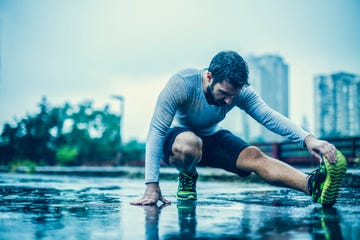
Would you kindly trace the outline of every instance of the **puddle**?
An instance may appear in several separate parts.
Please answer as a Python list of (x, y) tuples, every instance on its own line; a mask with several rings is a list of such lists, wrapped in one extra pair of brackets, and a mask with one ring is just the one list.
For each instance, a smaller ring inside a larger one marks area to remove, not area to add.
[(0, 174), (0, 239), (192, 239), (360, 239), (360, 188), (341, 188), (340, 196), (334, 208), (326, 209), (312, 202), (309, 197), (297, 191), (269, 186), (269, 185), (221, 182), (198, 182), (198, 201), (190, 203), (178, 202), (175, 198), (177, 186), (176, 181), (161, 181), (162, 194), (173, 204), (158, 206), (131, 206), (128, 202), (141, 196), (144, 190), (143, 180), (131, 180), (123, 178), (79, 177), (15, 174)]

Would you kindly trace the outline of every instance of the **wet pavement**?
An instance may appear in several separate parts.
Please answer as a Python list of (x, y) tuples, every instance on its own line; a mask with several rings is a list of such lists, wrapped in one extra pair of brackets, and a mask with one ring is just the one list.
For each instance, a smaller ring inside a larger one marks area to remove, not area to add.
[(309, 197), (297, 191), (263, 184), (251, 183), (198, 181), (198, 201), (191, 203), (177, 202), (175, 198), (177, 183), (175, 179), (160, 182), (164, 197), (172, 201), (171, 205), (155, 206), (130, 206), (129, 201), (140, 197), (144, 190), (143, 180), (112, 177), (55, 176), (34, 174), (20, 174), (0, 173), (0, 239), (355, 239), (360, 239), (360, 188), (342, 187), (338, 201), (333, 208), (323, 208), (318, 204), (313, 203)]

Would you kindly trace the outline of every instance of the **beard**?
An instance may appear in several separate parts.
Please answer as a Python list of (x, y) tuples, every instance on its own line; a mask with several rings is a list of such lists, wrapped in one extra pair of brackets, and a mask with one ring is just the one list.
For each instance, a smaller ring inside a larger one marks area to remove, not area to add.
[(205, 95), (207, 101), (210, 105), (221, 106), (226, 104), (223, 100), (219, 101), (215, 99), (213, 92), (213, 85), (211, 84), (209, 85), (208, 86), (206, 90)]

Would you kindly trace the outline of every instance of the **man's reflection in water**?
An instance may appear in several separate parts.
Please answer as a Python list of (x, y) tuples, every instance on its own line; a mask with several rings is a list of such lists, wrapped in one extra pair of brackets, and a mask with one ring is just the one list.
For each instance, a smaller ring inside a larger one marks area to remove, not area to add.
[(180, 201), (177, 203), (178, 215), (179, 227), (180, 229), (179, 234), (180, 239), (190, 239), (195, 235), (196, 231), (197, 220), (196, 217), (196, 202), (192, 201), (182, 202), (184, 201)]
[[(314, 208), (314, 209), (311, 215), (311, 221), (307, 223), (313, 239), (323, 239), (328, 240), (333, 239), (340, 240), (344, 239), (342, 233), (340, 222), (340, 217), (336, 209), (337, 208)], [(173, 240), (180, 239), (193, 239), (196, 235), (197, 220), (196, 213), (196, 202), (185, 202), (177, 201), (178, 218), (179, 232), (171, 232), (162, 237), (164, 239), (169, 239)], [(159, 239), (159, 219), (162, 208), (169, 206), (165, 204), (160, 206), (154, 205), (147, 205), (143, 206), (145, 213), (145, 229), (146, 239), (151, 240), (155, 240)], [(279, 236), (274, 231), (274, 227), (283, 234), (285, 232), (290, 232), (293, 230), (298, 230), (299, 225), (294, 223), (286, 224), (291, 219), (274, 218), (278, 221), (272, 222), (275, 220), (271, 218), (263, 223), (268, 227), (261, 226), (255, 230), (254, 234), (267, 235), (279, 238)], [(243, 228), (235, 237), (252, 234), (247, 222), (243, 227)], [(250, 218), (244, 217), (241, 221), (246, 221)], [(219, 233), (221, 237), (223, 233)], [(302, 228), (304, 231), (304, 226)]]
[(145, 213), (145, 233), (146, 239), (151, 240), (158, 240), (159, 238), (159, 228), (158, 230), (159, 222), (159, 218), (162, 207), (163, 208), (169, 205), (170, 204), (164, 204), (160, 206), (154, 205), (143, 205), (143, 206)]
[[(196, 216), (196, 202), (181, 202), (181, 201), (177, 203), (178, 215), (179, 233), (171, 233), (166, 235), (164, 239), (192, 239), (196, 232), (196, 227), (197, 223)], [(159, 219), (162, 208), (168, 206), (168, 204), (164, 204), (160, 206), (154, 205), (145, 205), (143, 206), (145, 213), (145, 231), (146, 239), (151, 240), (155, 240), (159, 239)]]
[(314, 223), (312, 226), (312, 231), (313, 239), (324, 239), (328, 240), (332, 239), (337, 240), (341, 240), (343, 239), (342, 232), (340, 224), (340, 217), (336, 209), (337, 208), (315, 208), (312, 213), (312, 217), (314, 221)]

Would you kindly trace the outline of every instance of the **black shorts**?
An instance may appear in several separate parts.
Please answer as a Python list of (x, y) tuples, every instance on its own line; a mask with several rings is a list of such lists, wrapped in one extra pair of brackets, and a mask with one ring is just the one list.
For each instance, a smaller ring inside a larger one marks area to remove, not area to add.
[[(202, 159), (196, 166), (204, 166), (209, 167), (220, 168), (225, 170), (236, 174), (243, 177), (249, 176), (252, 173), (249, 171), (242, 171), (236, 168), (236, 163), (238, 156), (242, 150), (250, 145), (246, 142), (240, 138), (236, 136), (227, 130), (222, 130), (210, 136), (199, 136), (202, 140), (203, 144), (202, 155)], [(186, 128), (176, 127), (168, 130), (164, 144), (163, 151), (164, 157), (163, 161), (169, 165), (169, 157), (173, 155), (172, 150), (172, 146), (177, 135), (183, 132), (188, 131), (192, 131)]]

